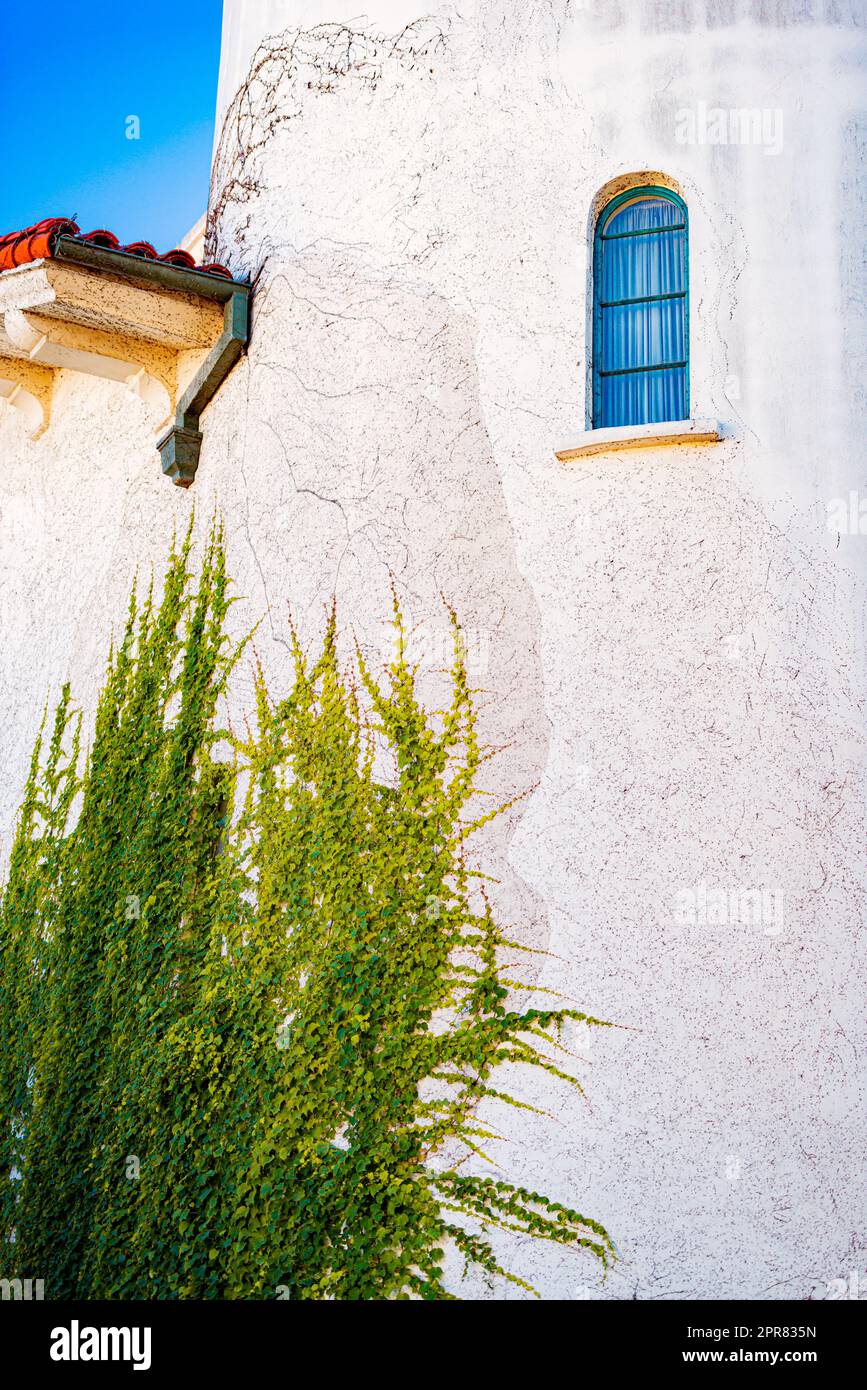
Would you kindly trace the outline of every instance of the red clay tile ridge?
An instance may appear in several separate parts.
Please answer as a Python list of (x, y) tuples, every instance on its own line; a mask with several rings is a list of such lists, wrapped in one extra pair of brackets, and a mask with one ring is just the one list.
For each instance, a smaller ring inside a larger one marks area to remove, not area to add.
[(193, 256), (181, 249), (174, 249), (160, 255), (150, 243), (143, 241), (122, 245), (113, 233), (103, 228), (82, 234), (77, 223), (70, 219), (60, 218), (46, 218), (32, 226), (0, 237), (0, 273), (35, 260), (52, 257), (57, 240), (62, 236), (69, 236), (82, 243), (176, 266), (232, 280), (231, 271), (224, 266), (216, 263), (197, 266)]

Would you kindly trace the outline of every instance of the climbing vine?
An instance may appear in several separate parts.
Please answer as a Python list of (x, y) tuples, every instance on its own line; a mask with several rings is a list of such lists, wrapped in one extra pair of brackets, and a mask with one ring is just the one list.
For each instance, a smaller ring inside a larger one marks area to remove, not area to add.
[(131, 598), (125, 631), (110, 656), (87, 755), (68, 688), (34, 749), (0, 908), (0, 1082), (4, 1121), (0, 1143), (0, 1230), (5, 1268), (42, 1280), (52, 1298), (446, 1298), (444, 1262), (449, 1247), (491, 1278), (521, 1279), (501, 1266), (489, 1234), (499, 1228), (578, 1248), (608, 1264), (613, 1248), (603, 1227), (577, 1211), (500, 1179), (487, 1160), (491, 1105), (520, 1105), (497, 1082), (502, 1063), (527, 1064), (576, 1085), (560, 1030), (567, 1019), (605, 1026), (575, 1009), (515, 1006), (520, 983), (504, 976), (503, 952), (516, 953), (496, 924), (466, 842), (489, 815), (474, 811), (482, 761), (457, 618), (448, 708), (433, 715), (419, 701), (401, 613), (395, 602), (395, 654), (383, 677), (357, 655), (349, 673), (340, 668), (334, 612), (317, 659), (309, 660), (294, 637), (292, 685), (286, 698), (275, 699), (257, 671), (255, 716), (242, 736), (221, 725), (222, 696), (246, 644), (231, 646), (225, 631), (230, 589), (221, 530), (214, 527), (194, 583), (190, 534), (172, 549), (159, 603), (152, 592)]

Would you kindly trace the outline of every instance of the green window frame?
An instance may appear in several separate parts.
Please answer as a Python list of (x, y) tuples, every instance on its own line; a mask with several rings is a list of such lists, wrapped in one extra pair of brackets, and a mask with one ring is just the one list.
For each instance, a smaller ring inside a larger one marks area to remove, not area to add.
[[(593, 253), (593, 297), (592, 424), (593, 428), (604, 428), (623, 423), (645, 423), (645, 421), (622, 421), (605, 418), (603, 383), (609, 377), (647, 374), (664, 370), (680, 370), (683, 374), (683, 411), (677, 418), (689, 418), (690, 405), (689, 320), (689, 232), (687, 207), (683, 199), (670, 189), (655, 185), (641, 185), (626, 190), (607, 202), (599, 213), (595, 227)], [(603, 368), (603, 317), (606, 310), (631, 305), (649, 304), (680, 299), (683, 305), (682, 335), (684, 357), (638, 366)], [(665, 234), (683, 231), (682, 289), (656, 294), (608, 300), (602, 298), (605, 245), (613, 241)], [(623, 232), (606, 232), (606, 228), (625, 204), (653, 198), (665, 200), (679, 210), (678, 220), (663, 226)]]

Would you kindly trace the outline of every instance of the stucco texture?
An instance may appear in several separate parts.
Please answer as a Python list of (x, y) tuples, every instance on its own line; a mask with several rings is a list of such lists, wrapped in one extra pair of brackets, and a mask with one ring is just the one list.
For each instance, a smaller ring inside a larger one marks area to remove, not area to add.
[[(161, 563), (172, 528), (223, 513), (240, 603), (231, 612), (238, 631), (263, 616), (255, 645), (275, 686), (288, 680), (287, 610), (312, 644), (333, 594), (343, 626), (373, 657), (386, 651), (390, 577), (418, 633), (425, 689), (436, 699), (449, 600), (470, 634), (486, 741), (500, 749), (485, 783), (493, 799), (536, 788), (479, 841), (476, 853), (496, 878), (497, 913), (526, 942), (546, 947), (536, 979), (621, 1027), (575, 1041), (586, 1101), (558, 1084), (543, 1088), (550, 1119), (514, 1112), (496, 1158), (507, 1173), (604, 1221), (622, 1257), (605, 1283), (582, 1255), (518, 1243), (511, 1260), (548, 1298), (824, 1298), (830, 1281), (864, 1269), (863, 582), (867, 536), (829, 531), (827, 503), (864, 484), (857, 422), (863, 403), (854, 243), (863, 244), (863, 196), (853, 185), (863, 64), (853, 10), (805, 20), (797, 6), (598, 5), (546, 0), (520, 8), (484, 3), (423, 18), (403, 4), (378, 5), (347, 27), (338, 4), (263, 4), (227, 4), (208, 253), (256, 281), (251, 348), (206, 413), (199, 475), (188, 495), (161, 478), (147, 407), (115, 385), (62, 374), (49, 431), (34, 445), (0, 404), (3, 777), (0, 823), (7, 844), (42, 703), (66, 676), (91, 711), (110, 633), (121, 621), (131, 577)], [(725, 424), (722, 443), (648, 448), (559, 464), (553, 450), (587, 425), (588, 297), (593, 211), (616, 188), (663, 179), (690, 209), (691, 412)], [(782, 149), (677, 143), (676, 111), (698, 104), (783, 110)], [(726, 893), (727, 911), (686, 921), (677, 904), (701, 887)], [(737, 906), (751, 889), (774, 905), (754, 921)], [(233, 710), (249, 706), (250, 672), (239, 674)]]

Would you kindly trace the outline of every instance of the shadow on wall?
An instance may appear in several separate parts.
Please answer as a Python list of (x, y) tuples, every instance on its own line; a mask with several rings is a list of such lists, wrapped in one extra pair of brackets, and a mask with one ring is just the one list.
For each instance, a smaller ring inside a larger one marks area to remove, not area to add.
[[(391, 584), (413, 629), (410, 656), (418, 664), (421, 693), (428, 704), (439, 708), (453, 652), (446, 602), (455, 608), (463, 629), (468, 666), (480, 709), (480, 736), (499, 751), (488, 766), (482, 812), (534, 787), (545, 768), (548, 746), (539, 651), (539, 616), (531, 588), (519, 573), (506, 503), (480, 409), (473, 323), (426, 287), (373, 277), (359, 248), (343, 245), (299, 255), (271, 253), (260, 280), (250, 352), (246, 435), (235, 443), (243, 457), (226, 463), (233, 476), (243, 478), (249, 547), (234, 546), (231, 558), (240, 594), (264, 589), (267, 617), (256, 643), (270, 674), (279, 680), (286, 668), (289, 610), (305, 646), (315, 646), (333, 595), (344, 641), (356, 639), (374, 669), (382, 667), (392, 651)], [(473, 852), (502, 883), (494, 887), (503, 921), (520, 922), (521, 938), (545, 944), (548, 925), (539, 901), (507, 865), (508, 844), (523, 811), (520, 805), (481, 832)]]

